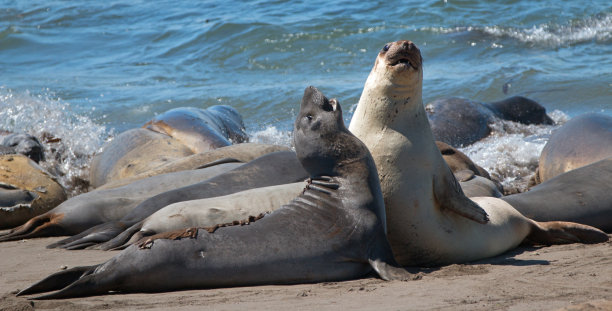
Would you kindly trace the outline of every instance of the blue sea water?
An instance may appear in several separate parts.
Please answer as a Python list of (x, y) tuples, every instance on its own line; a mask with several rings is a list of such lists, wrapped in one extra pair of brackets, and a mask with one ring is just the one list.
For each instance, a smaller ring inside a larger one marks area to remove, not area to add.
[[(46, 147), (54, 155), (44, 165), (60, 175), (67, 186), (75, 178), (87, 179), (87, 167), (90, 156), (117, 133), (140, 126), (156, 114), (181, 106), (205, 107), (216, 104), (231, 104), (241, 112), (253, 141), (290, 144), (290, 133), (303, 90), (308, 84), (320, 88), (327, 96), (339, 98), (348, 122), (379, 49), (387, 42), (402, 39), (412, 40), (420, 47), (424, 60), (424, 102), (447, 96), (460, 96), (483, 102), (498, 100), (513, 95), (525, 95), (543, 104), (559, 123), (581, 113), (595, 111), (612, 115), (612, 4), (609, 0), (579, 1), (484, 0), (386, 1), (252, 1), (245, 2), (207, 1), (0, 1), (0, 130), (29, 132), (38, 136), (46, 135), (61, 139), (61, 143)], [(532, 171), (551, 128), (500, 123), (494, 136), (463, 151), (508, 184), (526, 178)]]

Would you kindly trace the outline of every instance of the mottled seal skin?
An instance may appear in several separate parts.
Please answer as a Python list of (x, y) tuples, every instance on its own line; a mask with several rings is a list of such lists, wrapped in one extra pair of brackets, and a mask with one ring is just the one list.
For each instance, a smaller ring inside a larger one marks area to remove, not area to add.
[(216, 105), (207, 109), (203, 109), (192, 107), (181, 107), (172, 109), (157, 116), (150, 121), (146, 123), (143, 127), (154, 131), (166, 134), (180, 141), (191, 149), (193, 153), (199, 153), (230, 145), (233, 143), (242, 143), (248, 141), (248, 136), (241, 116), (233, 107), (225, 105)]
[(71, 249), (90, 247), (95, 244), (102, 243), (98, 248), (105, 249), (112, 249), (125, 243), (130, 235), (117, 236), (125, 230), (143, 220), (155, 212), (172, 203), (220, 196), (255, 188), (304, 181), (308, 176), (300, 164), (294, 152), (288, 151), (281, 151), (268, 154), (254, 160), (236, 169), (210, 179), (187, 186), (164, 192), (149, 198), (138, 205), (117, 221), (103, 223), (65, 240), (58, 242), (58, 246)]
[(21, 154), (26, 156), (32, 160), (37, 163), (45, 160), (44, 153), (44, 147), (37, 138), (31, 135), (23, 133), (11, 133), (5, 137), (0, 144), (0, 155), (5, 154)]
[(538, 175), (537, 182), (543, 182), (561, 174), (612, 156), (612, 116), (599, 113), (586, 113), (573, 118), (559, 128), (554, 131), (549, 140), (543, 149), (539, 160)]
[(503, 197), (502, 199), (509, 203), (524, 215), (537, 221), (569, 221), (581, 223), (596, 227), (608, 233), (612, 232), (612, 193), (611, 189), (612, 181), (612, 157), (599, 161), (556, 176), (532, 188), (526, 192)]
[(546, 115), (546, 109), (536, 102), (527, 98), (519, 96), (515, 96), (498, 102), (486, 103), (481, 103), (457, 97), (437, 99), (427, 104), (426, 108), (427, 114), (435, 139), (449, 144), (455, 147), (467, 146), (488, 136), (491, 131), (490, 124), (494, 122), (496, 118), (527, 124), (553, 124), (552, 119)]
[(396, 260), (403, 265), (422, 265), (431, 266), (470, 261), (498, 255), (526, 241), (541, 244), (580, 242), (595, 243), (606, 241), (609, 236), (595, 228), (574, 223), (558, 222), (536, 222), (525, 217), (505, 201), (492, 197), (467, 198), (436, 146), (422, 101), (422, 58), (419, 50), (411, 41), (389, 42), (380, 52), (365, 84), (364, 89), (350, 124), (350, 130), (369, 148), (378, 169), (387, 217), (387, 234)]
[(19, 295), (61, 290), (35, 299), (52, 299), (106, 294), (110, 292), (143, 292), (233, 286), (269, 284), (287, 284), (343, 280), (361, 277), (373, 270), (384, 279), (401, 278), (410, 275), (404, 270), (396, 267), (389, 245), (385, 237), (384, 208), (375, 166), (367, 148), (344, 127), (340, 106), (335, 100), (328, 100), (312, 86), (305, 90), (300, 112), (295, 123), (294, 140), (298, 156), (310, 176), (308, 184), (301, 195), (276, 211), (244, 226), (222, 227), (211, 233), (193, 228), (153, 237), (128, 248), (107, 262), (96, 266), (75, 268), (52, 275), (22, 291)]
[(90, 168), (90, 184), (94, 189), (109, 182), (144, 174), (148, 171), (156, 169), (191, 155), (208, 151), (235, 143), (245, 142), (247, 138), (241, 116), (230, 106), (214, 106), (207, 109), (202, 109), (187, 107), (173, 109), (156, 117), (141, 128), (129, 130), (120, 134), (104, 146), (102, 152), (95, 155)]
[[(94, 226), (112, 220), (118, 220), (140, 203), (149, 198), (162, 192), (206, 180), (240, 166), (240, 163), (228, 163), (198, 170), (177, 172), (150, 177), (121, 187), (110, 189), (100, 189), (78, 195), (55, 205), (53, 209), (42, 211), (39, 216), (33, 215), (24, 220), (25, 224), (11, 230), (7, 234), (0, 236), (0, 241), (9, 241), (35, 237), (65, 235), (77, 234)], [(35, 187), (42, 186), (41, 182), (37, 181)]]
[(197, 200), (190, 200), (171, 204), (161, 209), (137, 224), (122, 232), (117, 238), (123, 240), (130, 239), (125, 244), (114, 249), (122, 249), (145, 237), (165, 232), (178, 230), (191, 227), (213, 227), (218, 224), (231, 223), (237, 219), (247, 219), (251, 216), (255, 216), (272, 212), (299, 195), (304, 189), (304, 182), (299, 182), (245, 190), (228, 195)]
[(31, 218), (46, 212), (66, 200), (67, 197), (65, 189), (58, 183), (56, 179), (26, 156), (18, 154), (0, 155), (0, 229), (5, 229), (14, 227), (22, 224)]

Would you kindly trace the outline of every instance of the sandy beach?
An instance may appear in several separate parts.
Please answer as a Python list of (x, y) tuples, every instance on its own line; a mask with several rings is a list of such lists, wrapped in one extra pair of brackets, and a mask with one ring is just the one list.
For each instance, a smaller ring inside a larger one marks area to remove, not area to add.
[(17, 291), (65, 267), (96, 264), (106, 260), (118, 253), (91, 250), (71, 251), (44, 248), (49, 244), (61, 238), (41, 238), (0, 244), (0, 310), (130, 310), (137, 309), (160, 310), (271, 310), (512, 310), (612, 310), (612, 242), (590, 245), (575, 244), (546, 247), (522, 247), (497, 257), (469, 264), (453, 265), (438, 268), (422, 269), (418, 280), (386, 282), (373, 276), (351, 281), (283, 286), (280, 285), (180, 291), (167, 293), (139, 294), (117, 294), (102, 296), (50, 301), (30, 301), (25, 298), (14, 296)]

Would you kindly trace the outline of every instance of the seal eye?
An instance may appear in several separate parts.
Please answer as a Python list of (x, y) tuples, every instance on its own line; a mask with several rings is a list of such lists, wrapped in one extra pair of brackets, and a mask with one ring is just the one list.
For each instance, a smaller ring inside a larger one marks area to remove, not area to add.
[(313, 118), (311, 114), (307, 114), (306, 117), (309, 121), (312, 121)]
[(382, 50), (385, 52), (387, 52), (389, 50), (389, 46), (387, 43), (383, 48)]

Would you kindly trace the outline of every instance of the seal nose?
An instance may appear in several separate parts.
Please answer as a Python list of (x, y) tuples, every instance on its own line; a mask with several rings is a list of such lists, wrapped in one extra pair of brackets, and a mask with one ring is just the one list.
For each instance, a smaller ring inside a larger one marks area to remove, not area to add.
[(406, 50), (406, 51), (410, 50), (414, 48), (414, 43), (410, 41), (406, 40), (402, 40), (398, 41), (399, 46), (400, 44), (401, 49)]

